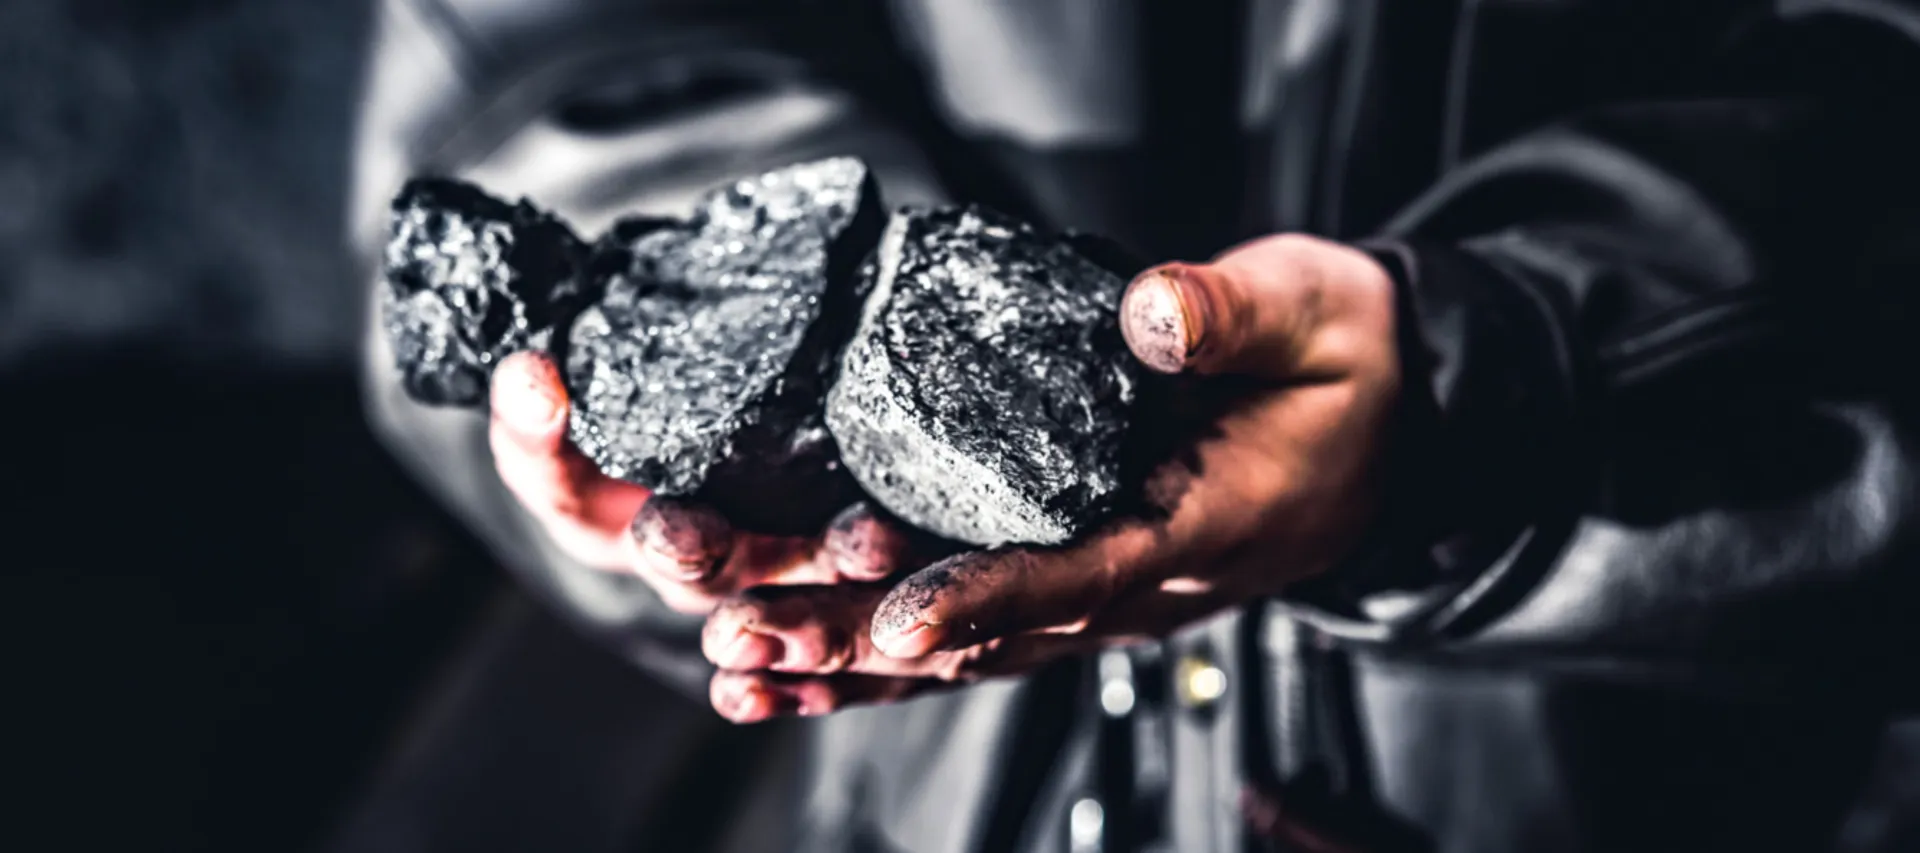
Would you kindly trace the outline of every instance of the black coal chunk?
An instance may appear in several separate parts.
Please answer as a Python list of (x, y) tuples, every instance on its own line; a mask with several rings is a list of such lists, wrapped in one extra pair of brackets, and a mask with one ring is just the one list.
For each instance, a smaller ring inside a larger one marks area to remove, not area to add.
[(863, 292), (856, 271), (880, 235), (886, 216), (866, 167), (856, 159), (838, 158), (791, 166), (714, 190), (702, 199), (690, 221), (639, 219), (619, 223), (596, 249), (592, 267), (605, 284), (600, 302), (584, 311), (570, 328), (565, 374), (575, 402), (570, 432), (574, 443), (608, 474), (649, 486), (661, 494), (698, 496), (749, 528), (772, 531), (803, 530), (819, 524), (858, 493), (838, 463), (832, 439), (822, 420), (822, 400), (840, 351), (858, 318)]
[(1069, 239), (1048, 235), (989, 209), (975, 208), (895, 213), (863, 275), (872, 280), (872, 293), (828, 399), (826, 418), (847, 468), (873, 497), (899, 517), (942, 536), (977, 545), (1062, 542), (1098, 523), (1118, 505), (1129, 478), (1124, 463), (1139, 373), (1117, 327), (1117, 308), (1126, 279), (1075, 249)]
[(561, 221), (523, 201), (512, 205), (468, 184), (449, 179), (423, 178), (410, 181), (394, 201), (384, 265), (385, 283), (379, 295), (383, 328), (391, 343), (406, 392), (417, 401), (436, 405), (479, 406), (486, 400), (490, 370), (505, 356), (519, 350), (547, 347), (554, 328), (577, 311), (586, 297), (580, 273), (587, 249)]

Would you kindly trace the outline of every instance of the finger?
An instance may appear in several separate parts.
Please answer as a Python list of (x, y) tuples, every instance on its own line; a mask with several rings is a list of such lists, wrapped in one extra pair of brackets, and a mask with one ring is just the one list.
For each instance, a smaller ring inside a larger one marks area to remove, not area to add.
[(1133, 527), (1126, 531), (1101, 537), (1070, 552), (1049, 552), (1018, 547), (953, 556), (915, 573), (889, 592), (873, 615), (869, 640), (889, 658), (909, 660), (921, 659), (942, 651), (956, 651), (1000, 638), (1035, 632), (1076, 635), (1120, 593), (1139, 559), (1132, 552), (1145, 548), (1140, 539), (1152, 536), (1145, 527)]
[(835, 573), (818, 559), (820, 543), (819, 537), (748, 535), (740, 537), (731, 556), (712, 585), (713, 590), (727, 594), (762, 585), (824, 584), (840, 580)]
[(522, 352), (509, 355), (496, 367), (492, 379), (490, 402), (494, 422), (515, 448), (530, 456), (551, 456), (556, 454), (564, 443), (568, 401), (565, 389), (557, 368), (551, 359), (535, 352)]
[(634, 516), (635, 570), (650, 579), (682, 586), (691, 594), (712, 599), (760, 584), (825, 584), (843, 580), (872, 581), (921, 565), (942, 545), (934, 537), (912, 529), (864, 502), (843, 510), (820, 539), (766, 536), (738, 531), (719, 512), (692, 501), (656, 496)]
[(1191, 456), (1173, 461), (1156, 471), (1144, 490), (1168, 511), (1162, 518), (1124, 519), (1078, 543), (1062, 548), (1013, 547), (959, 555), (922, 569), (893, 588), (873, 618), (873, 642), (888, 655), (907, 658), (967, 647), (990, 639), (1037, 632), (1083, 633), (1117, 601), (1132, 600), (1143, 592), (1255, 594), (1275, 590), (1295, 575), (1294, 560), (1321, 559), (1318, 553), (1276, 551), (1271, 572), (1220, 574), (1227, 555), (1247, 541), (1278, 541), (1296, 518), (1319, 510), (1301, 506), (1302, 483), (1320, 473), (1302, 460), (1295, 446), (1307, 443), (1291, 432), (1301, 429), (1331, 430), (1306, 418), (1293, 418), (1290, 426), (1276, 429), (1276, 411), (1300, 403), (1291, 395), (1271, 395), (1221, 419), (1213, 436), (1195, 446)]
[(903, 523), (877, 510), (868, 502), (860, 502), (843, 511), (830, 525), (822, 543), (821, 556), (826, 565), (839, 577), (857, 581), (872, 581), (886, 578), (901, 570), (915, 568), (926, 559), (934, 547), (927, 536), (911, 530)]
[(851, 706), (899, 701), (939, 687), (942, 683), (929, 679), (862, 675), (800, 676), (760, 672), (738, 672), (722, 671), (715, 674), (710, 684), (710, 700), (718, 713), (737, 723), (752, 723), (779, 716), (817, 716)]
[(700, 504), (682, 499), (654, 496), (633, 519), (631, 564), (635, 572), (682, 605), (675, 608), (706, 613), (719, 598), (749, 587), (766, 584), (827, 584), (840, 578), (818, 557), (820, 547), (818, 538), (770, 536), (739, 531), (719, 512)]
[(854, 706), (896, 702), (975, 680), (1023, 673), (1046, 661), (1086, 651), (1077, 645), (1048, 639), (1027, 642), (1018, 647), (1029, 654), (1002, 658), (1002, 664), (977, 668), (958, 678), (868, 675), (856, 673), (840, 673), (823, 675), (754, 671), (720, 670), (710, 681), (710, 702), (719, 714), (737, 723), (753, 723), (780, 716), (817, 716)]
[(718, 673), (709, 681), (709, 703), (720, 715), (733, 722), (743, 724), (763, 721), (774, 716), (776, 709), (772, 695), (757, 680), (722, 671)]
[(948, 681), (1019, 672), (1053, 658), (1090, 651), (1115, 638), (1106, 636), (1038, 636), (1013, 638), (906, 659), (882, 654), (872, 643), (871, 616), (889, 591), (883, 586), (841, 584), (829, 586), (757, 587), (722, 601), (711, 614), (702, 637), (703, 653), (717, 666), (728, 670), (823, 675), (847, 673), (901, 677), (923, 677)]
[(888, 675), (918, 675), (911, 666), (884, 658), (874, 650), (865, 630), (875, 607), (887, 592), (879, 585), (815, 585), (751, 588), (721, 602), (709, 617), (702, 635), (702, 651), (714, 665), (727, 669), (822, 673), (854, 671)]
[(1207, 264), (1172, 263), (1156, 267), (1134, 279), (1123, 298), (1120, 311), (1122, 332), (1134, 354), (1148, 367), (1164, 373), (1235, 374), (1278, 380), (1321, 379), (1344, 375), (1379, 349), (1377, 339), (1391, 340), (1391, 329), (1378, 328), (1392, 319), (1391, 277), (1370, 256), (1350, 247), (1301, 235), (1281, 235), (1248, 243)]
[(637, 549), (636, 571), (674, 583), (699, 584), (714, 576), (733, 553), (736, 537), (735, 529), (720, 513), (704, 506), (665, 496), (656, 496), (645, 504), (633, 518), (632, 533)]
[(569, 555), (595, 568), (616, 569), (626, 565), (622, 552), (627, 526), (649, 494), (645, 488), (605, 476), (565, 439), (567, 407), (565, 389), (551, 360), (536, 353), (519, 353), (505, 359), (494, 371), (489, 439), (497, 472), (506, 486)]

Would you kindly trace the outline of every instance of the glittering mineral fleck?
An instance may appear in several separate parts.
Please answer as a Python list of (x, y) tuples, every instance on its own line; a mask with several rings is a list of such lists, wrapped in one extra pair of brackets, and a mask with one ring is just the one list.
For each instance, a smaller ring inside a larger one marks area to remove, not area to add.
[(478, 406), (485, 402), (490, 371), (499, 360), (518, 350), (546, 347), (554, 326), (571, 315), (584, 297), (578, 272), (586, 249), (563, 223), (523, 201), (512, 205), (456, 180), (425, 178), (410, 181), (393, 202), (384, 262), (385, 282), (379, 293), (383, 327), (393, 347), (405, 390), (416, 400), (437, 405)]
[(571, 326), (565, 376), (575, 400), (570, 432), (575, 443), (608, 474), (641, 483), (663, 494), (700, 496), (751, 528), (778, 530), (816, 524), (844, 505), (854, 494), (821, 417), (822, 399), (836, 359), (858, 316), (862, 294), (856, 268), (877, 239), (885, 215), (865, 166), (855, 159), (839, 158), (792, 166), (722, 187), (704, 196), (687, 222), (652, 219), (621, 222), (596, 248), (593, 268), (604, 280), (604, 296)]
[(872, 280), (872, 294), (827, 400), (826, 419), (846, 466), (868, 492), (896, 515), (937, 534), (977, 545), (1061, 542), (1084, 531), (1113, 509), (1123, 488), (1122, 458), (1138, 374), (1117, 327), (1117, 305), (1126, 281), (1075, 250), (1068, 243), (985, 208), (896, 212), (863, 276)]

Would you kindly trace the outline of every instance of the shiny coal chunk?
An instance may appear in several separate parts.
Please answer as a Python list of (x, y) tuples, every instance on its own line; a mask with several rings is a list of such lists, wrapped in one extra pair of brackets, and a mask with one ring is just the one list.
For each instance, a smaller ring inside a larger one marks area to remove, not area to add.
[(828, 398), (826, 418), (846, 466), (868, 493), (899, 517), (942, 536), (973, 544), (1058, 543), (1086, 531), (1120, 504), (1136, 384), (1140, 377), (1117, 326), (1117, 304), (1127, 281), (1113, 270), (1075, 250), (1074, 244), (984, 208), (896, 212), (863, 275), (873, 280), (871, 295)]
[(379, 295), (384, 331), (392, 344), (405, 389), (414, 400), (437, 405), (478, 406), (485, 402), (490, 371), (498, 361), (514, 351), (547, 347), (554, 327), (577, 311), (586, 297), (580, 272), (587, 249), (559, 219), (522, 201), (512, 205), (466, 183), (426, 177), (408, 182), (393, 203), (384, 267), (385, 283)]
[(605, 284), (600, 302), (583, 312), (571, 328), (565, 374), (576, 402), (570, 432), (574, 442), (608, 474), (646, 485), (663, 494), (699, 496), (750, 528), (779, 531), (816, 525), (855, 496), (821, 416), (822, 399), (838, 354), (857, 319), (862, 293), (856, 270), (877, 239), (886, 216), (866, 167), (856, 159), (836, 158), (777, 170), (715, 190), (700, 201), (690, 221), (629, 220), (617, 225), (596, 250), (592, 265)]

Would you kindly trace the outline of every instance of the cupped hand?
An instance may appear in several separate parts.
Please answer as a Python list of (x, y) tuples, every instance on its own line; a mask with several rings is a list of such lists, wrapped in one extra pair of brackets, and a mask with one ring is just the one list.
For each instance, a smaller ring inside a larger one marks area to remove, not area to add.
[(724, 715), (741, 723), (783, 714), (820, 714), (851, 704), (896, 700), (941, 685), (1027, 670), (1063, 655), (1154, 637), (1326, 570), (1353, 549), (1375, 510), (1381, 486), (1382, 450), (1399, 383), (1391, 280), (1375, 260), (1354, 248), (1303, 236), (1283, 235), (1248, 243), (1204, 265), (1170, 264), (1147, 271), (1132, 282), (1121, 304), (1121, 325), (1134, 355), (1154, 371), (1248, 379), (1256, 389), (1150, 477), (1146, 493), (1164, 512), (1121, 520), (1078, 542), (1059, 548), (1012, 547), (962, 554), (921, 569), (894, 587), (797, 585), (745, 589), (723, 601), (708, 619), (702, 642), (707, 656), (722, 669), (711, 683), (712, 704)]
[(584, 565), (603, 570), (633, 572), (646, 580), (668, 606), (685, 613), (707, 613), (724, 596), (761, 585), (873, 582), (924, 562), (931, 553), (926, 542), (865, 504), (856, 504), (838, 515), (822, 535), (807, 537), (769, 536), (739, 531), (719, 513), (693, 502), (651, 495), (646, 488), (607, 476), (566, 439), (569, 399), (553, 360), (538, 353), (519, 353), (501, 361), (493, 374), (489, 438), (499, 476), (560, 550)]

